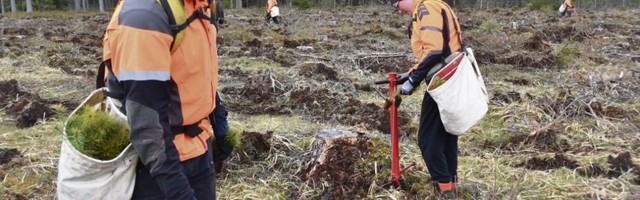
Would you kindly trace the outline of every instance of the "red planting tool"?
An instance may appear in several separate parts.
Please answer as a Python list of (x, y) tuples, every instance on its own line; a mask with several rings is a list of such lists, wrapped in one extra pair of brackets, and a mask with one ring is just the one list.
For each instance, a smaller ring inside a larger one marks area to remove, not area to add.
[(389, 83), (389, 99), (387, 99), (384, 107), (389, 109), (390, 122), (391, 146), (391, 156), (392, 160), (391, 167), (391, 179), (392, 183), (396, 188), (400, 186), (401, 180), (401, 174), (407, 170), (415, 165), (415, 162), (401, 170), (400, 171), (399, 159), (398, 124), (397, 109), (401, 102), (400, 96), (395, 92), (396, 86), (401, 84), (405, 82), (408, 78), (396, 79), (398, 78), (396, 73), (388, 73), (388, 79), (384, 80), (375, 81), (374, 84), (382, 84)]

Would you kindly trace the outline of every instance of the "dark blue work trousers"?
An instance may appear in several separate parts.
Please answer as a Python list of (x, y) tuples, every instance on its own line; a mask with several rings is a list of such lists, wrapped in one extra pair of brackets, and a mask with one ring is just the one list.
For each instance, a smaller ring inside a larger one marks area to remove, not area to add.
[(454, 181), (457, 174), (458, 160), (458, 136), (450, 134), (446, 131), (442, 122), (438, 108), (438, 106), (429, 93), (425, 92), (422, 104), (419, 129), (418, 141), (418, 145), (425, 161), (429, 172), (433, 181), (437, 181), (443, 183)]
[[(215, 188), (215, 172), (213, 167), (211, 151), (206, 151), (206, 153), (198, 157), (181, 162), (183, 172), (189, 180), (189, 184), (194, 191), (196, 200), (211, 200), (216, 199)], [(150, 174), (148, 169), (139, 160), (136, 171), (136, 180), (135, 187), (132, 199), (139, 200), (157, 200), (168, 199), (163, 194), (155, 180)], [(166, 187), (171, 187), (171, 183), (167, 183)]]

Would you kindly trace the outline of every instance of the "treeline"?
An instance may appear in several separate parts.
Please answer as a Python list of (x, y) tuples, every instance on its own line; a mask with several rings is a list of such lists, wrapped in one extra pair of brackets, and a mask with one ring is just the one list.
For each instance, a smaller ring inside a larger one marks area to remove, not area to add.
[[(60, 10), (73, 11), (99, 11), (101, 12), (113, 10), (118, 0), (0, 0), (0, 5), (1, 13), (12, 12), (23, 12)], [(557, 7), (561, 4), (562, 0), (444, 0), (455, 7), (493, 8), (496, 7), (530, 7), (535, 9), (544, 8), (553, 8)], [(348, 6), (363, 6), (382, 5), (387, 4), (387, 0), (278, 0), (280, 6), (291, 7), (296, 7), (301, 9), (316, 8), (328, 8)], [(595, 9), (618, 8), (636, 8), (640, 7), (640, 0), (574, 0), (573, 2), (579, 9)], [(222, 0), (224, 8), (240, 8), (264, 6), (267, 0)]]

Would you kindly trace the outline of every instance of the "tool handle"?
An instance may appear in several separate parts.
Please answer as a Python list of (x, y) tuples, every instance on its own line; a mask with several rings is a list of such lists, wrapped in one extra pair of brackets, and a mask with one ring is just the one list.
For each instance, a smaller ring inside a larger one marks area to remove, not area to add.
[(389, 80), (387, 79), (383, 80), (379, 80), (374, 82), (374, 84), (378, 85), (381, 84), (385, 84), (389, 83)]
[[(408, 80), (409, 77), (404, 77), (396, 80), (396, 84), (402, 84), (407, 80)], [(379, 80), (374, 82), (374, 84), (378, 85), (381, 84), (385, 84), (389, 83), (389, 80), (387, 79), (383, 80)]]

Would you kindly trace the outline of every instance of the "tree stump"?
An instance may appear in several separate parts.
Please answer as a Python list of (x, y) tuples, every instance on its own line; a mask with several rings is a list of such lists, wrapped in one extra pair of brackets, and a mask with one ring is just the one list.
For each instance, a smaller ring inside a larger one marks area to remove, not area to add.
[(303, 171), (302, 178), (314, 182), (318, 181), (327, 183), (328, 187), (326, 193), (330, 196), (340, 196), (347, 195), (359, 189), (368, 188), (371, 182), (369, 175), (362, 172), (359, 168), (361, 161), (365, 160), (369, 154), (369, 138), (362, 134), (355, 133), (348, 131), (337, 130), (321, 130), (316, 136), (307, 155), (307, 159), (305, 170)]

